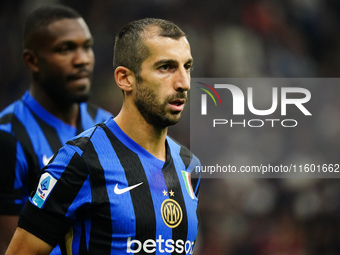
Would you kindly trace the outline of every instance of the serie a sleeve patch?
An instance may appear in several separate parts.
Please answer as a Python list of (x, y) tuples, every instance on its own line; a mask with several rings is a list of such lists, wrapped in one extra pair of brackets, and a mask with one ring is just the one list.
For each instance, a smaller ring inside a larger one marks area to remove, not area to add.
[(54, 187), (57, 181), (57, 180), (48, 173), (45, 173), (41, 175), (37, 189), (32, 199), (32, 203), (38, 207), (38, 208), (42, 208), (47, 198)]

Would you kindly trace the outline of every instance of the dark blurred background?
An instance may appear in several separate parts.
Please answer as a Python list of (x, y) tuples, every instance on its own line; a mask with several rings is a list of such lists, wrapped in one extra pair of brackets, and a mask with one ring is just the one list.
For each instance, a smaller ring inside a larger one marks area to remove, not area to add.
[[(123, 97), (113, 80), (112, 57), (115, 33), (127, 22), (144, 17), (154, 17), (168, 19), (179, 25), (188, 35), (195, 61), (194, 77), (229, 77), (240, 78), (263, 77), (308, 77), (331, 78), (340, 76), (340, 0), (217, 0), (213, 1), (195, 0), (70, 0), (66, 1), (18, 0), (1, 0), (0, 5), (0, 110), (21, 96), (29, 85), (28, 72), (24, 66), (21, 58), (22, 42), (22, 28), (26, 16), (31, 10), (40, 5), (53, 2), (66, 4), (78, 10), (86, 20), (95, 39), (94, 51), (97, 58), (93, 80), (91, 101), (115, 114), (119, 111)], [(329, 255), (340, 254), (340, 185), (337, 179), (203, 179), (200, 195), (200, 231), (194, 254), (199, 255), (293, 255), (316, 254)], [(179, 141), (190, 147), (189, 124), (188, 110), (179, 124), (170, 128), (170, 134)], [(330, 124), (321, 132), (332, 137), (328, 149), (334, 155), (338, 155), (340, 143), (340, 126)], [(336, 119), (340, 114), (340, 104), (335, 93), (325, 95), (325, 107)], [(304, 134), (298, 134), (294, 142), (295, 146), (308, 147), (308, 142)], [(314, 154), (306, 149), (306, 157), (310, 158)], [(317, 137), (319, 133), (313, 133), (311, 137)], [(284, 139), (283, 133), (279, 139)]]

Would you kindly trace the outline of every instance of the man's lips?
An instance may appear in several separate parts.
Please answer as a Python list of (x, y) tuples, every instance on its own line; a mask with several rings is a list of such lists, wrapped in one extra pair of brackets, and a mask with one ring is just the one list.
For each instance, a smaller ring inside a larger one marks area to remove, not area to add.
[(69, 75), (68, 78), (70, 80), (75, 80), (86, 79), (90, 78), (90, 72), (85, 71), (78, 73)]
[(187, 99), (176, 99), (169, 101), (169, 104), (172, 110), (175, 111), (183, 111), (186, 100)]

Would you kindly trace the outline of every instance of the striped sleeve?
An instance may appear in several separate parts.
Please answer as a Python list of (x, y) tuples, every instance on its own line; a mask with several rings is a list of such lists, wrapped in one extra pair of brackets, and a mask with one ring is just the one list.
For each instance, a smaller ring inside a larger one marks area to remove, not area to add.
[(18, 215), (21, 209), (21, 204), (14, 203), (16, 199), (21, 199), (21, 190), (15, 188), (15, 181), (16, 175), (15, 171), (16, 165), (17, 145), (17, 141), (14, 136), (4, 131), (0, 131), (0, 144), (3, 144), (0, 147), (0, 163), (1, 167), (0, 176), (0, 214)]
[[(75, 199), (81, 191), (88, 176), (87, 166), (78, 152), (70, 145), (65, 145), (58, 153), (44, 170), (41, 175), (38, 186), (36, 190), (29, 199), (24, 208), (19, 221), (19, 227), (23, 228), (53, 246), (57, 244), (66, 233), (68, 229), (72, 224), (75, 219), (76, 210), (83, 203), (87, 203), (86, 198), (81, 198), (82, 202)], [(88, 191), (83, 193), (88, 195)]]

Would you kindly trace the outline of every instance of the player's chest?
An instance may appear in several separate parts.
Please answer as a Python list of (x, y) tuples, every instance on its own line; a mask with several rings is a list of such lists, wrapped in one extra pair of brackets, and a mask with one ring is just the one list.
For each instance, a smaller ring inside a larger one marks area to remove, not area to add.
[(110, 207), (113, 231), (117, 233), (124, 233), (130, 236), (134, 236), (137, 231), (169, 231), (169, 234), (173, 229), (193, 226), (197, 225), (197, 218), (196, 211), (198, 202), (196, 198), (191, 198), (185, 184), (182, 174), (174, 168), (165, 170), (155, 168), (151, 165), (144, 165), (142, 169), (137, 169), (131, 166), (135, 171), (131, 169), (122, 169), (124, 168), (113, 169), (106, 177), (106, 183)]

